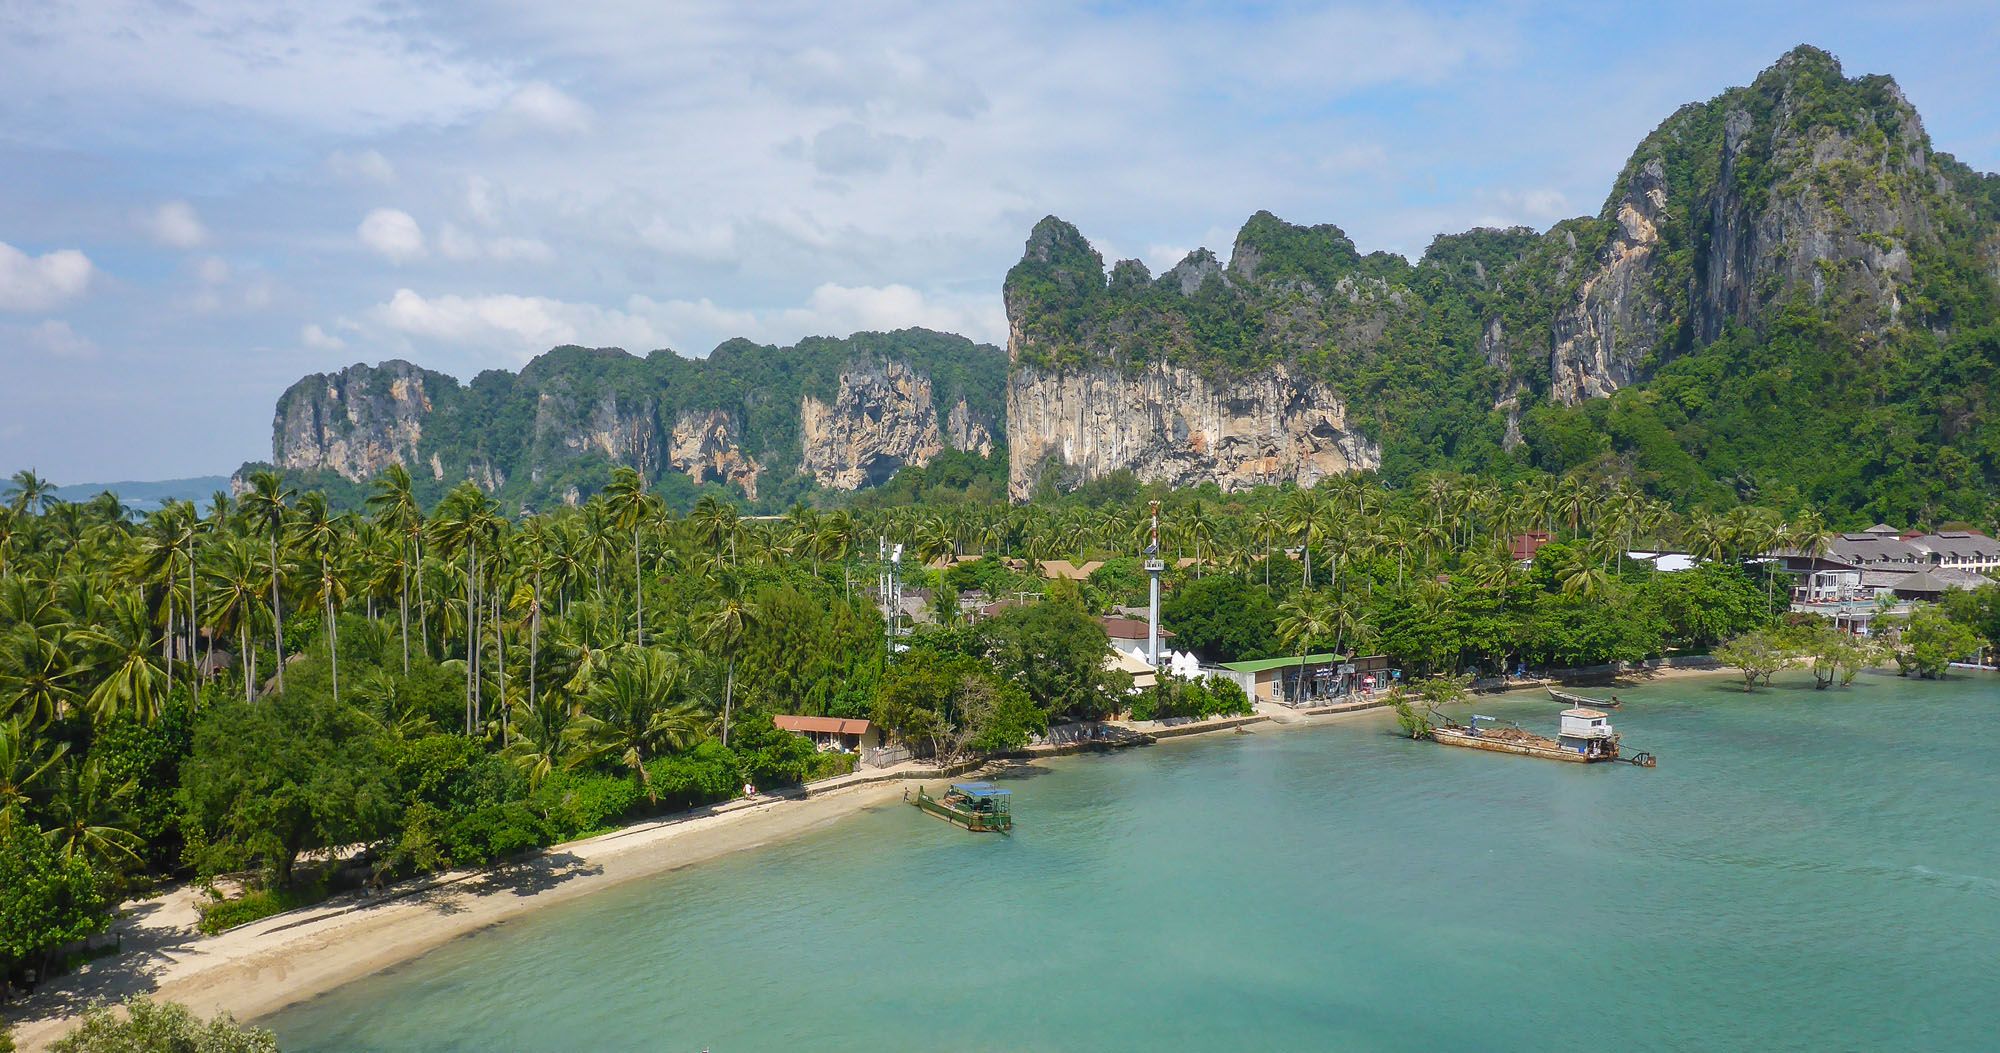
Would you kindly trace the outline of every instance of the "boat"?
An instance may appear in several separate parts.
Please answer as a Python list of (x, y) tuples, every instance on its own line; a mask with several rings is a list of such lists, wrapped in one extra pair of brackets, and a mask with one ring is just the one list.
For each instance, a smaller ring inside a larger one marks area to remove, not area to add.
[(953, 783), (941, 797), (933, 797), (920, 785), (912, 801), (920, 810), (973, 832), (1010, 832), (1012, 827), (1011, 810), (1011, 791), (997, 787), (988, 781)]
[(1562, 712), (1558, 738), (1553, 739), (1511, 726), (1481, 726), (1481, 722), (1496, 724), (1495, 718), (1474, 715), (1466, 725), (1448, 724), (1431, 728), (1430, 739), (1441, 744), (1528, 756), (1573, 763), (1594, 763), (1622, 761), (1644, 767), (1654, 767), (1657, 761), (1650, 753), (1637, 752), (1629, 756), (1623, 754), (1619, 737), (1603, 711), (1575, 706)]
[(1600, 709), (1621, 708), (1622, 702), (1614, 695), (1608, 699), (1599, 699), (1549, 687), (1546, 689), (1551, 698), (1568, 706)]

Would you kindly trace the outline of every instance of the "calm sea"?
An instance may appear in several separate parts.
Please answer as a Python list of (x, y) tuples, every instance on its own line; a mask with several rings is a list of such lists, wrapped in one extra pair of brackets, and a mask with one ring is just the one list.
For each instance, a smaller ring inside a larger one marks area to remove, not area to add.
[[(1628, 743), (1661, 756), (1659, 768), (1565, 765), (1402, 741), (1384, 720), (1203, 739), (1037, 766), (1014, 780), (1015, 835), (969, 835), (899, 804), (855, 816), (811, 836), (580, 899), (458, 941), (418, 960), (269, 1019), (288, 1050), (1088, 1050), (2000, 1049), (2000, 679), (1983, 673), (1932, 684), (1872, 674), (1850, 689), (1815, 693), (1806, 682), (1748, 696), (1715, 679), (1630, 689), (1616, 720)], [(1478, 702), (1477, 711), (1552, 729), (1557, 705), (1521, 699)]]

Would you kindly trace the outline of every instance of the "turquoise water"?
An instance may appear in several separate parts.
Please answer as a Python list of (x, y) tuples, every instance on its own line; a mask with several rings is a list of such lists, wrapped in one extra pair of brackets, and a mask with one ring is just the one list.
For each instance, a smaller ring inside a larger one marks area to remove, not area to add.
[[(1374, 718), (1316, 729), (1224, 736), (1042, 765), (1012, 783), (1019, 826), (1012, 838), (968, 835), (898, 804), (862, 814), (804, 838), (579, 899), (476, 935), (267, 1020), (290, 1050), (655, 1049), (659, 1050), (1164, 1049), (1995, 1049), (2000, 1037), (2000, 678), (1965, 676), (1939, 685), (1872, 675), (1844, 692), (1794, 685), (1748, 697), (1713, 679), (1629, 690), (1617, 721), (1628, 743), (1660, 754), (1660, 768), (1564, 765), (1400, 741)], [(1552, 703), (1482, 700), (1477, 711), (1552, 727)]]

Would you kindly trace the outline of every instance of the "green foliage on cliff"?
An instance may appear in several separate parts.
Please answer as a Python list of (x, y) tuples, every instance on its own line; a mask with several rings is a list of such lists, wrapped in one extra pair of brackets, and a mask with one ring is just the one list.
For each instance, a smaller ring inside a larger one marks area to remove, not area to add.
[[(914, 328), (885, 333), (861, 332), (844, 339), (812, 337), (786, 348), (733, 338), (700, 360), (663, 350), (641, 357), (616, 348), (557, 347), (537, 357), (518, 373), (488, 369), (463, 385), (445, 375), (392, 363), (416, 376), (429, 411), (419, 409), (421, 436), (411, 468), (421, 499), (434, 500), (462, 479), (474, 478), (509, 507), (544, 508), (598, 491), (621, 462), (640, 467), (673, 507), (689, 508), (705, 494), (741, 500), (744, 487), (713, 468), (680, 470), (672, 464), (675, 426), (688, 416), (757, 466), (754, 509), (775, 511), (812, 494), (815, 484), (801, 473), (801, 404), (804, 397), (834, 403), (843, 373), (899, 363), (928, 378), (941, 423), (962, 400), (968, 416), (1003, 438), (1005, 358), (1000, 350), (959, 336)], [(357, 507), (365, 487), (329, 471), (290, 471), (294, 484), (324, 490), (336, 507)], [(355, 435), (352, 406), (304, 407), (303, 417), (334, 438)], [(282, 431), (295, 404), (324, 398), (323, 389), (348, 377), (307, 377), (284, 395), (277, 414)]]
[[(1529, 468), (1630, 479), (1685, 506), (1725, 506), (1760, 495), (1897, 521), (1986, 517), (2000, 500), (2000, 365), (1994, 349), (2000, 310), (2000, 179), (1931, 150), (1917, 115), (1887, 76), (1846, 77), (1831, 54), (1801, 46), (1744, 87), (1680, 108), (1638, 145), (1597, 216), (1562, 221), (1549, 230), (1479, 230), (1437, 238), (1414, 266), (1391, 254), (1363, 255), (1336, 226), (1294, 226), (1262, 211), (1243, 224), (1226, 264), (1202, 249), (1156, 280), (1136, 260), (1117, 263), (1110, 275), (1078, 230), (1053, 216), (1040, 221), (1005, 286), (1019, 363), (1038, 371), (1167, 363), (1226, 379), (1282, 365), (1329, 385), (1357, 427), (1382, 446), (1384, 477), (1395, 484), (1439, 468), (1507, 478)], [(1553, 353), (1583, 338), (1635, 379), (1612, 398), (1566, 408), (1551, 401), (1559, 369), (1592, 368)], [(1616, 264), (1630, 287), (1598, 285)], [(1510, 410), (1518, 414), (1520, 445), (1509, 434)]]

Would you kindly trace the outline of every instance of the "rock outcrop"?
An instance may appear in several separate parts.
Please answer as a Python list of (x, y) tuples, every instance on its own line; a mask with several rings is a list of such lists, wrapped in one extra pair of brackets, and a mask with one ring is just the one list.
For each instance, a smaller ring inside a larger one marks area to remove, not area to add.
[(352, 481), (367, 479), (391, 464), (415, 464), (426, 421), (433, 409), (432, 392), (441, 387), (456, 388), (456, 380), (398, 359), (371, 366), (356, 364), (336, 373), (309, 375), (291, 386), (278, 400), (273, 429), (273, 463), (282, 469), (330, 472)]
[(1005, 361), (999, 349), (951, 335), (913, 329), (890, 333), (858, 333), (844, 339), (810, 338), (788, 349), (730, 340), (702, 360), (660, 351), (642, 358), (614, 348), (561, 347), (536, 357), (518, 374), (488, 370), (466, 384), (398, 361), (306, 377), (279, 402), (274, 431), (274, 462), (285, 470), (366, 480), (392, 464), (403, 464), (425, 483), (447, 486), (466, 480), (525, 505), (582, 500), (602, 484), (612, 466), (630, 466), (656, 482), (681, 474), (694, 483), (730, 486), (755, 501), (771, 479), (806, 475), (825, 488), (849, 489), (881, 483), (903, 465), (922, 465), (947, 448), (989, 453), (998, 444)]
[(1117, 367), (1017, 367), (1009, 385), (1010, 496), (1019, 501), (1030, 496), (1043, 470), (1058, 464), (1077, 479), (1097, 478), (1125, 468), (1142, 480), (1179, 486), (1215, 482), (1227, 490), (1290, 481), (1309, 486), (1326, 477), (1380, 467), (1380, 449), (1349, 423), (1347, 407), (1327, 386), (1279, 365), (1257, 375), (1218, 382), (1188, 368), (1158, 363), (1129, 372)]
[(689, 410), (679, 413), (671, 432), (667, 464), (698, 484), (711, 482), (738, 486), (752, 500), (756, 499), (758, 477), (763, 469), (757, 460), (744, 452), (740, 442), (741, 424), (737, 414), (724, 409), (706, 410)]
[(1938, 248), (1940, 217), (1959, 211), (1950, 179), (1934, 161), (1919, 115), (1887, 77), (1846, 78), (1834, 56), (1809, 47), (1790, 52), (1748, 86), (1678, 111), (1640, 145), (1604, 218), (1613, 225), (1590, 270), (1554, 319), (1549, 364), (1551, 397), (1566, 404), (1603, 396), (1646, 377), (1669, 358), (1720, 339), (1731, 325), (1760, 329), (1772, 307), (1802, 299), (1855, 335), (1879, 332), (1899, 321), (1914, 275), (1913, 252)]
[(1658, 346), (1664, 320), (1652, 266), (1660, 241), (1658, 221), (1667, 204), (1663, 168), (1658, 158), (1640, 166), (1615, 211), (1616, 232), (1600, 254), (1598, 268), (1583, 280), (1574, 299), (1560, 310), (1552, 325), (1553, 346), (1550, 356), (1550, 388), (1553, 398), (1566, 403), (1607, 395), (1635, 379), (1645, 358)]
[(974, 417), (964, 399), (957, 401), (941, 424), (929, 377), (897, 361), (860, 362), (840, 374), (837, 394), (829, 404), (807, 394), (800, 408), (801, 466), (821, 485), (832, 489), (851, 490), (884, 482), (905, 464), (923, 465), (947, 447), (989, 453), (993, 444), (989, 427)]

